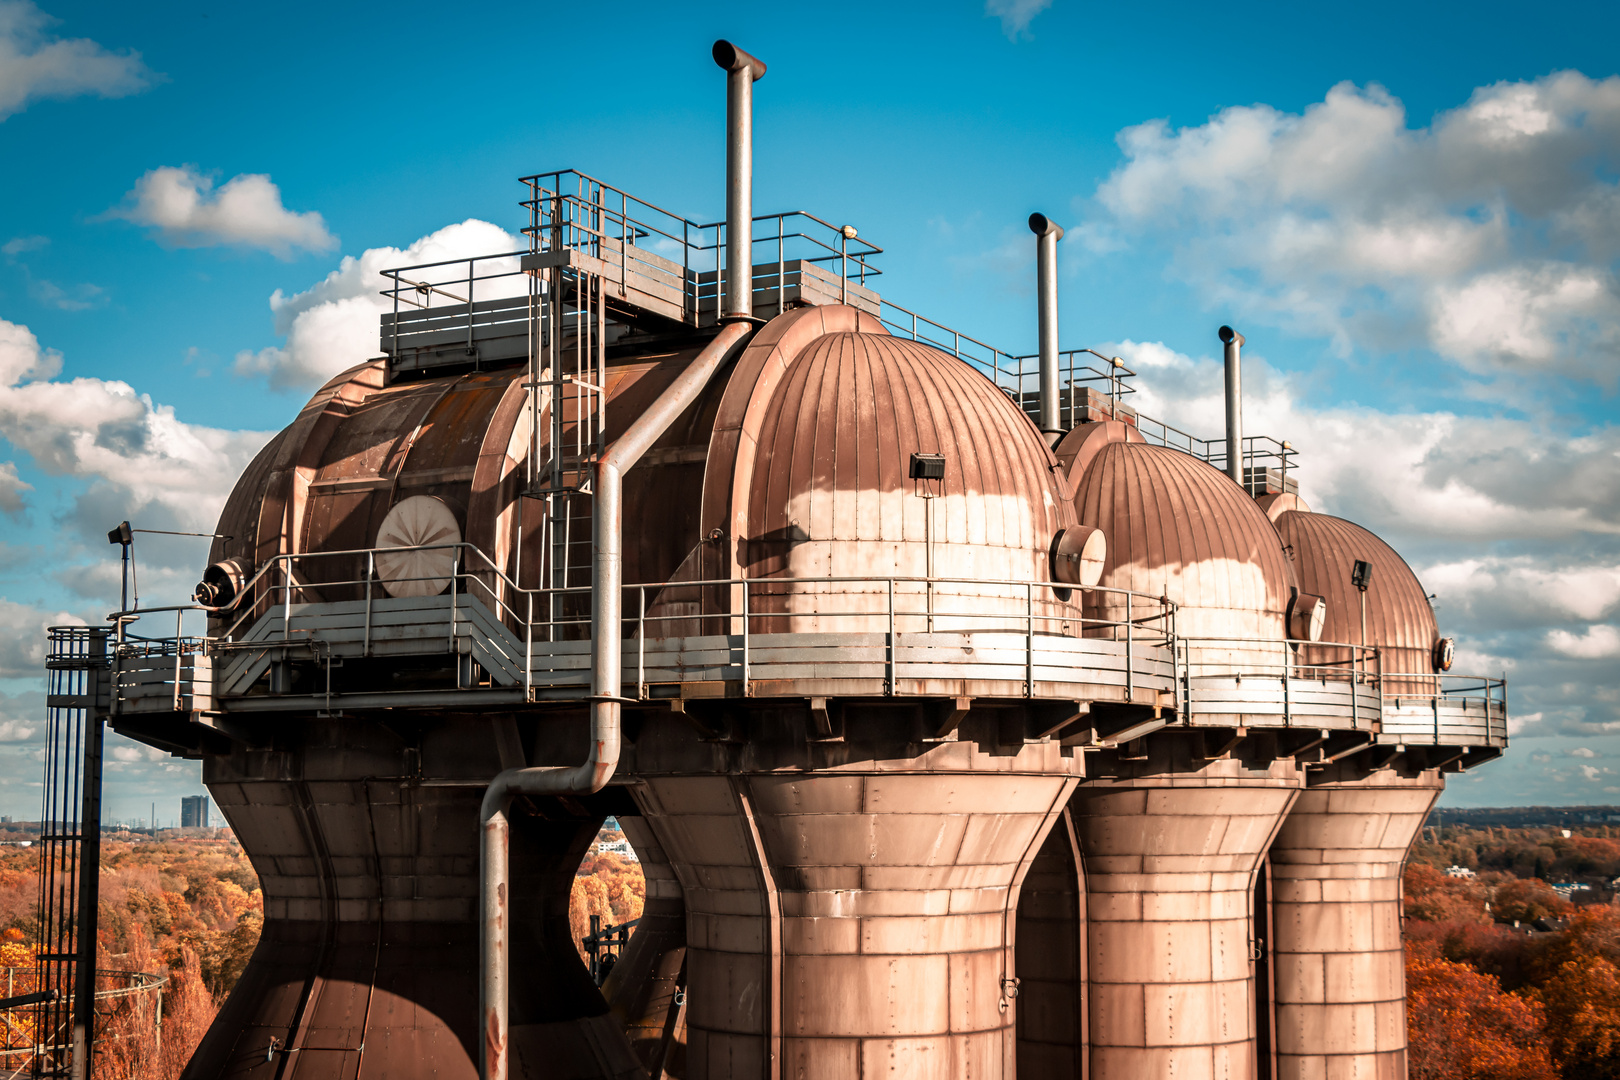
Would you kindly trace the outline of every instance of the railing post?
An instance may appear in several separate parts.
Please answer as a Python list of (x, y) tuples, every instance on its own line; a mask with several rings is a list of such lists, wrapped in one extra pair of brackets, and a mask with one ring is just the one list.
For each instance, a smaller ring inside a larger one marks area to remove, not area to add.
[(1034, 618), (1033, 605), (1034, 584), (1026, 581), (1026, 672), (1024, 692), (1024, 697), (1033, 697), (1034, 684), (1033, 671)]
[(1291, 726), (1292, 719), (1291, 714), (1290, 655), (1291, 651), (1289, 641), (1285, 638), (1281, 643), (1283, 658), (1282, 671), (1282, 677), (1284, 693), (1284, 726)]
[(1134, 702), (1134, 629), (1132, 613), (1132, 592), (1126, 591), (1126, 626), (1127, 630), (1126, 653), (1126, 703)]
[(182, 633), (182, 625), (183, 611), (176, 610), (174, 697), (173, 711), (179, 712), (181, 703), (182, 653), (183, 648)]
[(646, 611), (645, 600), (646, 596), (645, 585), (637, 586), (638, 594), (638, 629), (637, 633), (638, 643), (637, 698), (644, 698), (646, 685), (645, 674), (645, 623)]
[(292, 575), (290, 557), (285, 556), (281, 559), (284, 576), (284, 607), (283, 634), (284, 644), (290, 641), (290, 616)]
[[(448, 647), (453, 656), (456, 654), (456, 627), (458, 612), (458, 603), (457, 590), (460, 560), (460, 546), (453, 547), (452, 574), (450, 584), (450, 614)], [(457, 664), (457, 681), (459, 689), (459, 664)]]
[[(1350, 684), (1352, 713), (1352, 730), (1359, 730), (1358, 688), (1359, 682), (1355, 671), (1358, 661), (1358, 647), (1352, 644), (1352, 664)], [(1382, 715), (1382, 708), (1379, 714)]]
[(533, 687), (532, 676), (533, 628), (533, 606), (534, 596), (533, 592), (526, 592), (527, 606), (525, 624), (525, 653), (524, 674), (525, 696), (526, 700), (532, 699), (532, 691)]
[(373, 589), (373, 580), (375, 575), (374, 558), (375, 549), (368, 549), (365, 594), (365, 620), (363, 642), (363, 656), (370, 657), (370, 634), (372, 619)]
[(885, 695), (894, 695), (897, 685), (896, 666), (896, 632), (894, 578), (886, 578), (887, 596), (887, 675), (885, 689)]
[(750, 624), (749, 582), (746, 576), (742, 581), (742, 666), (743, 696), (749, 696), (750, 690)]

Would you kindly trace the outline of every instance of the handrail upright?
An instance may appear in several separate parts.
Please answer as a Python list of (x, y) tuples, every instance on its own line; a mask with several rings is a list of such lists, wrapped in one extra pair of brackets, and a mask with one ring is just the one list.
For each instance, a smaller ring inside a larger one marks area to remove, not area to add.
[(1126, 653), (1126, 703), (1134, 702), (1134, 660), (1132, 606), (1132, 596), (1131, 592), (1126, 592), (1126, 626), (1127, 630)]
[(1026, 665), (1024, 697), (1033, 697), (1034, 685), (1033, 669), (1034, 633), (1034, 621), (1033, 602), (1034, 584), (1026, 582)]
[(372, 621), (373, 587), (373, 580), (375, 576), (374, 555), (374, 550), (367, 550), (367, 571), (365, 591), (365, 619), (362, 656), (370, 657), (370, 636)]

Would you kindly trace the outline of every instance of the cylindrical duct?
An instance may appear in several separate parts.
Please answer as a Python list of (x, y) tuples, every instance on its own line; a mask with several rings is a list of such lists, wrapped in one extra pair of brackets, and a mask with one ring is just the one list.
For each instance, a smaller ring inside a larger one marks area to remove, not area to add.
[(767, 72), (764, 63), (728, 42), (721, 40), (714, 43), (712, 52), (715, 62), (728, 72), (727, 89), (727, 251), (721, 319), (752, 319), (752, 84)]
[(1299, 780), (1290, 758), (1274, 759), (1249, 766), (1230, 758), (1200, 763), (1175, 744), (1150, 744), (1147, 759), (1118, 761), (1118, 775), (1085, 781), (1070, 804), (1084, 866), (1086, 903), (1088, 1049), (1090, 1080), (1136, 1080), (1141, 1077), (1242, 1077), (1256, 1074), (1256, 1026), (1251, 911), (1253, 874), (1298, 792)]
[(1063, 237), (1064, 229), (1041, 213), (1032, 213), (1028, 223), (1037, 238), (1037, 269), (1039, 368), (1039, 427), (1053, 442), (1061, 432), (1059, 401), (1058, 326), (1057, 241)]
[(1221, 326), (1218, 332), (1219, 339), (1224, 343), (1227, 468), (1228, 474), (1240, 487), (1244, 486), (1244, 476), (1242, 416), (1241, 348), (1245, 343), (1245, 338), (1228, 326)]
[(1404, 962), (1401, 938), (1401, 873), (1407, 853), (1444, 785), (1443, 778), (1434, 770), (1403, 776), (1394, 769), (1358, 776), (1352, 759), (1330, 767), (1301, 794), (1270, 850), (1278, 1076), (1406, 1076), (1406, 1046)]

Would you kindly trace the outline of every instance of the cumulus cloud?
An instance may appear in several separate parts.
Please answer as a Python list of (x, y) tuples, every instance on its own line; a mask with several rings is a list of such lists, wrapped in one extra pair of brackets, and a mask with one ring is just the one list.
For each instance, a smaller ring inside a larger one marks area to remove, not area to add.
[(1565, 656), (1578, 659), (1599, 659), (1620, 657), (1620, 630), (1611, 625), (1592, 625), (1582, 634), (1576, 634), (1560, 629), (1551, 630), (1547, 636), (1547, 644), (1554, 651)]
[[(379, 316), (394, 307), (380, 292), (393, 283), (380, 272), (387, 269), (516, 251), (524, 245), (520, 239), (487, 222), (469, 219), (418, 239), (404, 249), (385, 247), (369, 249), (357, 257), (345, 256), (338, 267), (310, 288), (289, 296), (277, 289), (270, 299), (276, 333), (285, 337), (284, 345), (238, 352), (233, 368), (240, 377), (265, 377), (274, 389), (304, 390), (317, 385), (344, 369), (379, 355)], [(520, 294), (524, 288), (522, 279), (514, 276), (479, 282), (477, 296), (487, 299)], [(514, 273), (517, 269), (517, 258), (480, 262), (479, 275)], [(435, 281), (447, 280), (463, 270), (439, 267), (422, 275), (439, 274)]]
[(19, 516), (24, 509), (23, 492), (32, 490), (32, 486), (20, 479), (14, 462), (0, 462), (0, 511), (10, 516)]
[(1021, 36), (1027, 36), (1028, 27), (1035, 17), (1050, 7), (1053, 0), (985, 0), (985, 16), (995, 17), (1000, 20), (1003, 33), (1011, 40), (1015, 41)]
[(84, 620), (65, 611), (51, 612), (0, 597), (0, 679), (38, 677), (43, 673), (46, 648), (46, 628), (59, 625), (85, 625)]
[(50, 98), (60, 99), (92, 94), (111, 99), (139, 92), (152, 84), (154, 77), (134, 51), (113, 52), (89, 39), (56, 39), (45, 32), (55, 21), (26, 0), (0, 0), (0, 120), (26, 109), (33, 101)]
[(123, 381), (90, 378), (57, 379), (63, 363), (59, 353), (43, 348), (29, 328), (0, 319), (0, 435), (49, 475), (82, 478), (127, 517), (144, 508), (156, 510), (178, 529), (209, 530), (237, 477), (268, 438), (268, 433), (217, 429), (179, 421), (171, 407), (159, 405)]
[(1568, 751), (1569, 756), (1574, 757), (1590, 759), (1598, 756), (1596, 752), (1586, 747), (1579, 747)]
[(1401, 102), (1381, 87), (1334, 86), (1321, 101), (1294, 115), (1263, 105), (1227, 108), (1203, 124), (1178, 130), (1159, 120), (1126, 129), (1118, 138), (1126, 159), (1096, 192), (1109, 217), (1085, 234), (1103, 243), (1157, 239), (1170, 247), (1176, 272), (1199, 287), (1211, 303), (1233, 306), (1304, 333), (1330, 336), (1341, 349), (1427, 347), (1477, 373), (1556, 372), (1613, 386), (1620, 349), (1620, 290), (1612, 263), (1620, 248), (1620, 78), (1595, 79), (1564, 71), (1533, 81), (1481, 86), (1464, 105), (1441, 114), (1427, 127), (1411, 128)]
[(230, 245), (259, 248), (289, 259), (296, 250), (320, 253), (338, 246), (318, 212), (292, 212), (283, 205), (280, 191), (267, 174), (240, 174), (215, 189), (213, 179), (192, 166), (154, 168), (139, 178), (122, 206), (108, 214), (156, 229), (164, 243), (184, 247)]
[[(1258, 354), (1245, 357), (1245, 430), (1292, 441), (1306, 467), (1299, 473), (1302, 493), (1313, 505), (1405, 538), (1494, 540), (1564, 538), (1584, 533), (1620, 538), (1620, 429), (1604, 428), (1580, 438), (1554, 437), (1533, 421), (1460, 416), (1446, 411), (1394, 413), (1352, 404), (1318, 407), (1305, 404), (1298, 382), (1275, 371)], [(1127, 341), (1105, 345), (1142, 376), (1130, 401), (1150, 416), (1175, 418), (1178, 426), (1197, 432), (1218, 432), (1224, 429), (1224, 387), (1220, 363), (1211, 357), (1191, 358), (1156, 342)], [(1613, 595), (1607, 574), (1598, 574), (1599, 596)]]
[[(1461, 416), (1445, 411), (1391, 413), (1353, 404), (1312, 404), (1306, 400), (1301, 378), (1280, 373), (1252, 350), (1245, 363), (1245, 418), (1248, 431), (1290, 439), (1299, 452), (1300, 493), (1315, 510), (1352, 519), (1382, 536), (1407, 558), (1426, 591), (1434, 592), (1442, 631), (1459, 636), (1457, 672), (1511, 676), (1512, 733), (1522, 737), (1564, 735), (1583, 737), (1620, 733), (1620, 688), (1614, 684), (1614, 658), (1620, 655), (1620, 633), (1611, 625), (1620, 608), (1620, 430), (1608, 426), (1574, 439), (1550, 430), (1540, 420)], [(1142, 375), (1131, 401), (1147, 416), (1171, 418), (1193, 432), (1220, 432), (1224, 406), (1221, 365), (1211, 357), (1190, 357), (1156, 342), (1123, 342), (1103, 346)]]

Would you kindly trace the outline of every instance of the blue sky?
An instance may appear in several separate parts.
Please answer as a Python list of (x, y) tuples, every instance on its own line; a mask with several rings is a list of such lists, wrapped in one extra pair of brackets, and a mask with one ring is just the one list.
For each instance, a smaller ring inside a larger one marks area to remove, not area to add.
[[(1508, 675), (1520, 728), (1508, 759), (1450, 784), (1448, 805), (1620, 802), (1620, 447), (1615, 392), (1620, 363), (1620, 85), (1613, 53), (1620, 17), (1614, 5), (1358, 5), (1108, 5), (991, 0), (988, 5), (614, 6), (605, 17), (558, 5), (394, 6), (140, 6), (0, 1), (0, 635), (0, 813), (37, 814), (40, 626), (105, 615), (118, 582), (104, 530), (126, 515), (143, 527), (208, 530), (238, 470), (324, 376), (370, 354), (376, 269), (419, 253), (485, 251), (521, 226), (518, 175), (574, 166), (700, 221), (723, 216), (723, 88), (707, 47), (729, 36), (771, 65), (757, 92), (756, 210), (806, 208), (884, 246), (884, 296), (1018, 353), (1033, 348), (1030, 210), (1063, 223), (1063, 343), (1120, 352), (1140, 371), (1143, 410), (1212, 436), (1220, 431), (1215, 326), (1230, 321), (1249, 336), (1248, 428), (1294, 441), (1308, 499), (1385, 534), (1417, 568), (1469, 666)], [(198, 768), (118, 743), (108, 779), (111, 814), (130, 818), (200, 789)], [(181, 596), (198, 575), (201, 541), (141, 538), (142, 596)]]

